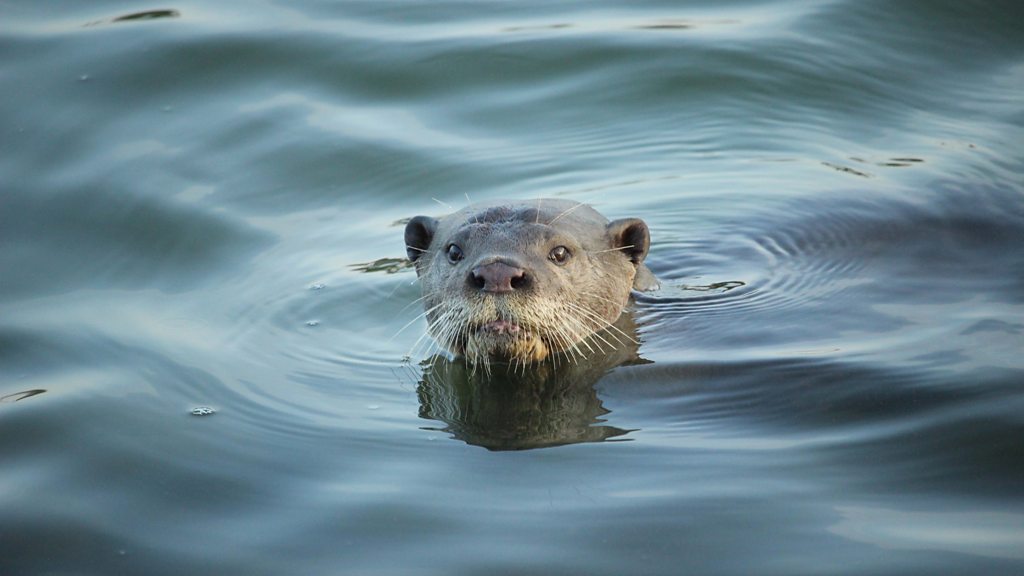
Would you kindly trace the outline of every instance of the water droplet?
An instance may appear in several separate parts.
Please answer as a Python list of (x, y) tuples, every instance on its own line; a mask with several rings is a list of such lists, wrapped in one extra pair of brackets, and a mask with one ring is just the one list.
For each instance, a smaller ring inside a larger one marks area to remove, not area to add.
[(206, 406), (199, 406), (201, 407), (196, 407), (191, 410), (191, 415), (196, 416), (207, 416), (215, 414), (216, 410), (210, 407)]

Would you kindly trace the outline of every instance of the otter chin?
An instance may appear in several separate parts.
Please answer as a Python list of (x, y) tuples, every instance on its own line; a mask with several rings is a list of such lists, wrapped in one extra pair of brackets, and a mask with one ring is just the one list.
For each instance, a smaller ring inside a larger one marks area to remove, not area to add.
[(543, 199), (527, 202), (500, 202), (471, 205), (445, 217), (414, 216), (404, 230), (407, 252), (421, 282), (425, 314), (431, 335), (445, 349), (475, 364), (501, 361), (528, 364), (563, 354), (575, 360), (608, 348), (628, 337), (611, 326), (626, 308), (632, 290), (653, 290), (659, 285), (644, 263), (650, 244), (648, 227), (641, 219), (627, 218), (610, 221), (586, 204), (560, 199)]

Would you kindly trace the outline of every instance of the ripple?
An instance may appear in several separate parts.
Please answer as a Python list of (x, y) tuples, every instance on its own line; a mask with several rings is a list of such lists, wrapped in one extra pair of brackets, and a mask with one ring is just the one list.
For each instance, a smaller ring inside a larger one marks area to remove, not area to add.
[[(18, 274), (9, 275), (0, 286), (2, 295), (35, 296), (87, 288), (110, 287), (129, 289), (156, 288), (169, 293), (189, 291), (235, 273), (275, 241), (273, 236), (234, 216), (216, 213), (199, 207), (182, 205), (169, 200), (138, 195), (126, 184), (104, 188), (86, 182), (81, 189), (74, 187), (53, 191), (48, 196), (16, 195), (5, 199), (4, 209), (0, 213), (0, 243), (20, 248), (0, 253), (0, 268), (22, 271)], [(47, 234), (40, 234), (40, 223), (45, 223)]]
[[(867, 208), (848, 208), (794, 218), (794, 208), (786, 206), (750, 219), (754, 225), (726, 237), (722, 243), (715, 243), (718, 239), (696, 241), (688, 250), (699, 253), (716, 249), (733, 273), (739, 269), (746, 276), (735, 280), (717, 280), (708, 284), (697, 285), (668, 281), (661, 292), (638, 296), (639, 301), (653, 304), (654, 316), (678, 314), (710, 316), (746, 314), (761, 310), (784, 310), (801, 307), (812, 301), (826, 299), (856, 283), (858, 274), (867, 264), (878, 245), (891, 235), (888, 231), (895, 225), (874, 218)], [(668, 270), (668, 276), (676, 276), (681, 270)]]

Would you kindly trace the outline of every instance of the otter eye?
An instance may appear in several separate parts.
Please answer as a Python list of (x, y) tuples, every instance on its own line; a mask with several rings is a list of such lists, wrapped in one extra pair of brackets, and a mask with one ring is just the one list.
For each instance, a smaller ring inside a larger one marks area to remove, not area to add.
[(549, 254), (549, 259), (557, 264), (561, 265), (567, 262), (571, 254), (568, 249), (564, 246), (558, 246), (551, 250)]
[(462, 249), (458, 246), (454, 244), (448, 245), (447, 253), (447, 257), (450, 263), (454, 264), (463, 259), (464, 255)]

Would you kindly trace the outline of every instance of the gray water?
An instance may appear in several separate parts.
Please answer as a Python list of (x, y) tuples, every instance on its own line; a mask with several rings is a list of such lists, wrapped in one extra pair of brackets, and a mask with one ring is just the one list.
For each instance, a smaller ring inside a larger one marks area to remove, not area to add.
[[(96, 0), (89, 2), (3, 2), (0, 10), (0, 574), (617, 575), (1023, 574), (1024, 560), (1024, 15), (1020, 2), (912, 1), (546, 2), (252, 1), (148, 3)], [(637, 298), (622, 323), (639, 336), (639, 348), (484, 381), (424, 342), (415, 274), (403, 265), (402, 220), (418, 214), (440, 215), (469, 201), (557, 197), (589, 202), (611, 218), (640, 217), (652, 228), (651, 265), (663, 290)]]

